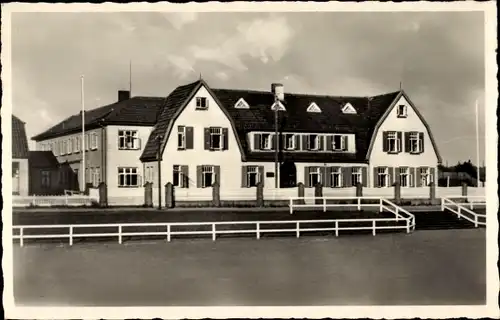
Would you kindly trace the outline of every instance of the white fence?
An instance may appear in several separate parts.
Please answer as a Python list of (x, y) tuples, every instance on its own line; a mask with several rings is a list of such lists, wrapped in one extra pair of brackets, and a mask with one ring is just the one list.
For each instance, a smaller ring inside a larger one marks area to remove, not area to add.
[[(24, 246), (24, 240), (29, 239), (68, 239), (69, 245), (73, 245), (74, 238), (107, 237), (116, 237), (119, 244), (123, 243), (123, 237), (143, 236), (166, 236), (168, 241), (175, 235), (211, 235), (214, 242), (220, 234), (254, 234), (258, 240), (265, 233), (273, 233), (294, 232), (298, 239), (303, 232), (334, 231), (337, 237), (342, 230), (371, 230), (374, 237), (377, 230), (406, 230), (408, 234), (411, 230), (411, 225), (397, 225), (401, 220), (397, 218), (363, 219), (339, 219), (329, 220), (255, 221), (206, 222), (196, 223), (137, 223), (115, 224), (89, 224), (67, 225), (35, 225), (13, 226), (13, 230), (20, 232), (13, 235), (13, 239), (20, 240), (20, 246)], [(29, 230), (50, 230), (59, 229), (67, 229), (67, 233), (45, 234), (25, 234)], [(108, 232), (77, 232), (78, 230), (91, 228), (101, 229), (116, 229), (116, 231)], [(148, 228), (163, 228), (163, 231), (127, 231), (128, 228)], [(208, 230), (175, 230), (180, 227), (190, 227), (199, 228), (208, 227)], [(308, 227), (303, 224), (313, 225), (324, 224), (330, 225), (325, 227)], [(236, 226), (252, 226), (255, 228), (241, 229)], [(396, 223), (392, 225), (381, 225), (382, 222)], [(353, 226), (354, 223), (367, 225), (361, 226)], [(268, 226), (273, 228), (264, 228)]]
[[(470, 204), (468, 203), (458, 203), (452, 200), (443, 197), (441, 200), (441, 210), (443, 211), (446, 209), (458, 215), (457, 217), (466, 219), (470, 222), (474, 223), (474, 226), (477, 227), (480, 225), (486, 226), (486, 214), (479, 214), (464, 206), (464, 204)], [(486, 205), (486, 199), (480, 199), (480, 197), (477, 197), (475, 202), (476, 206), (479, 205)], [(471, 208), (473, 208), (474, 204), (470, 203)]]
[(31, 196), (13, 196), (12, 207), (28, 207), (32, 206), (41, 207), (66, 206), (90, 206), (94, 203), (98, 202), (99, 197), (95, 197), (90, 195), (69, 195), (47, 196), (37, 196), (35, 195)]

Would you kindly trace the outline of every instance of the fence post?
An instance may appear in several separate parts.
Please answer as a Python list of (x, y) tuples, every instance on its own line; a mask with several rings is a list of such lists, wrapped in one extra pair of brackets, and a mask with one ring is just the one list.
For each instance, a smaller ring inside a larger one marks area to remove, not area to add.
[(433, 205), (436, 200), (436, 186), (434, 182), (431, 182), (429, 187), (430, 195), (430, 201)]
[(24, 230), (21, 226), (20, 231), (20, 246), (23, 247), (24, 245), (24, 240), (23, 238), (24, 234)]
[(119, 244), (122, 244), (122, 227), (120, 224), (118, 227), (118, 236)]
[(171, 240), (171, 228), (169, 223), (167, 226), (167, 241), (170, 242)]
[(296, 223), (296, 237), (299, 238), (300, 236), (300, 223), (298, 220)]
[(305, 193), (305, 185), (301, 182), (299, 182), (297, 186), (298, 188), (298, 195), (299, 199), (297, 200), (297, 204), (305, 204), (305, 199), (304, 201)]
[(216, 239), (216, 226), (215, 224), (216, 223), (212, 224), (212, 240), (215, 241)]
[(173, 208), (174, 204), (174, 188), (172, 183), (170, 182), (168, 182), (165, 186), (165, 207), (168, 208)]
[(212, 205), (215, 207), (220, 207), (221, 203), (220, 202), (220, 185), (218, 181), (217, 181), (213, 183), (212, 188)]
[(72, 246), (73, 244), (73, 226), (70, 226), (69, 229), (69, 245)]
[(396, 181), (394, 184), (394, 197), (396, 205), (401, 203), (401, 186), (399, 181)]
[(263, 207), (264, 205), (264, 201), (263, 186), (262, 182), (258, 182), (256, 188), (256, 203), (257, 207)]
[(152, 187), (152, 183), (150, 182), (146, 182), (144, 185), (144, 203), (145, 207), (152, 207), (153, 205), (153, 200)]
[(108, 185), (104, 182), (101, 182), (98, 187), (99, 195), (99, 206), (102, 207), (107, 207), (108, 205), (107, 186)]
[(335, 236), (338, 237), (339, 233), (339, 231), (338, 220), (335, 220)]
[(315, 204), (323, 204), (323, 199), (321, 199), (323, 196), (322, 188), (322, 184), (320, 183), (319, 183), (315, 185)]
[(69, 195), (65, 194), (65, 206), (68, 206), (68, 196)]
[(373, 220), (372, 225), (372, 233), (374, 237), (376, 234), (376, 220)]
[(463, 182), (462, 185), (462, 196), (465, 197), (465, 201), (467, 201), (468, 187), (466, 182)]
[(256, 228), (257, 239), (260, 239), (260, 225), (257, 221)]
[(363, 187), (362, 183), (359, 183), (359, 181), (356, 185), (356, 192), (357, 202), (358, 208), (357, 206), (358, 211), (361, 211), (361, 199), (363, 196)]

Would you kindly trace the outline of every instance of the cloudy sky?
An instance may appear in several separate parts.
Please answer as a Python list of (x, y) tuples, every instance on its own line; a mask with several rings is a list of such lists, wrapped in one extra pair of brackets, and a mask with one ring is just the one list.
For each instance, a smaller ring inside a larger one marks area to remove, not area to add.
[[(129, 61), (132, 60), (133, 95), (167, 96), (176, 86), (196, 80), (201, 74), (211, 87), (269, 90), (271, 82), (283, 82), (286, 91), (339, 95), (371, 95), (398, 90), (401, 81), (404, 89), (429, 122), (444, 160), (452, 163), (475, 158), (475, 130), (474, 103), (477, 98), (484, 102), (484, 37), (483, 14), (479, 12), (419, 13), (363, 12), (263, 13), (13, 13), (12, 18), (12, 65), (13, 113), (26, 122), (29, 138), (80, 110), (80, 75), (85, 74), (85, 93), (87, 109), (114, 102), (120, 89), (127, 89), (129, 80)], [(484, 123), (480, 121), (481, 153), (484, 149)], [(484, 108), (481, 104), (480, 120), (484, 119)]]

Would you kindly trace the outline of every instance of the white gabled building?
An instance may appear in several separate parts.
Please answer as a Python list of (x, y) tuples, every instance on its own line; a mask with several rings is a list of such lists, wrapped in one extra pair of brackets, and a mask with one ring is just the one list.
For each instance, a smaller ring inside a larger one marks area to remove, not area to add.
[[(309, 188), (320, 182), (326, 187), (338, 188), (354, 186), (358, 181), (367, 187), (390, 187), (398, 178), (403, 187), (417, 187), (437, 180), (437, 167), (441, 160), (431, 132), (425, 120), (403, 91), (399, 91), (372, 97), (340, 97), (284, 93), (281, 85), (273, 84), (272, 88), (283, 96), (276, 104), (274, 92), (220, 89), (211, 89), (202, 79), (177, 88), (166, 98), (141, 157), (144, 167), (145, 181), (156, 183), (158, 175), (158, 156), (160, 156), (162, 185), (168, 181), (181, 188), (208, 188), (216, 181), (220, 181), (221, 191), (254, 186), (261, 180), (265, 187), (275, 187), (274, 171), (275, 149), (278, 145), (279, 169), (277, 179), (280, 187), (292, 187), (301, 182)], [(275, 136), (275, 111), (278, 107), (278, 140)]]

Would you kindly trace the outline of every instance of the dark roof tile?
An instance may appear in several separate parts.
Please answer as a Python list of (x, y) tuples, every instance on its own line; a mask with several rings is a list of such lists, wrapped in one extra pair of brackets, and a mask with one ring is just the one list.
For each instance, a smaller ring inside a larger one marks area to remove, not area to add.
[(25, 123), (18, 118), (12, 114), (12, 159), (28, 159), (29, 153), (28, 143), (27, 138), (25, 127)]
[(43, 168), (56, 168), (60, 165), (59, 164), (56, 157), (55, 156), (52, 152), (53, 151), (30, 151), (29, 154), (29, 161), (30, 167)]

